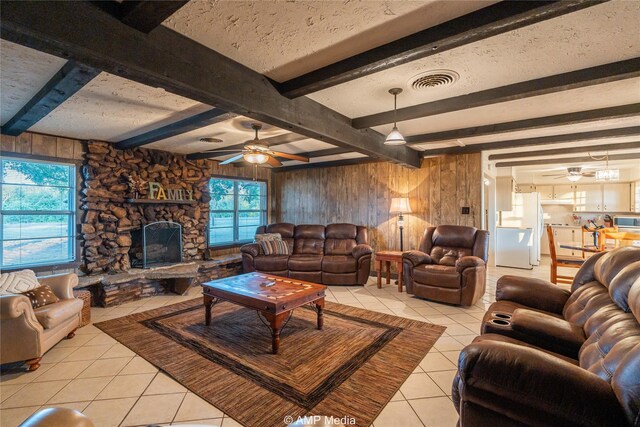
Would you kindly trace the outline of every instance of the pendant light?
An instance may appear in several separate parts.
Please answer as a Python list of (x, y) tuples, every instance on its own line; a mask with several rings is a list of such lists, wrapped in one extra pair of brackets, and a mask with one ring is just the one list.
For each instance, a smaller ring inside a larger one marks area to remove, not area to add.
[(384, 143), (386, 145), (404, 145), (406, 142), (404, 138), (397, 128), (396, 118), (397, 110), (397, 95), (402, 92), (402, 88), (393, 88), (388, 91), (394, 96), (394, 125), (391, 132), (387, 136)]

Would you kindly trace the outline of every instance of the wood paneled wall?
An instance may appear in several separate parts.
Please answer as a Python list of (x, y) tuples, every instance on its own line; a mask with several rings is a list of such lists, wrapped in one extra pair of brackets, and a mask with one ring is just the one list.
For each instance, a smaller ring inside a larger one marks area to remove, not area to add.
[[(385, 162), (274, 173), (274, 183), (273, 216), (276, 222), (290, 222), (296, 224), (324, 224), (343, 222), (368, 226), (371, 246), (376, 250), (399, 249), (399, 230), (397, 226), (397, 216), (389, 214), (390, 200), (394, 197), (409, 197), (413, 213), (405, 215), (404, 250), (415, 249), (426, 227), (431, 225), (452, 224), (480, 227), (481, 221), (481, 154), (466, 154), (424, 159), (420, 169), (411, 169)], [(470, 207), (470, 215), (462, 215), (460, 209), (465, 206)]]

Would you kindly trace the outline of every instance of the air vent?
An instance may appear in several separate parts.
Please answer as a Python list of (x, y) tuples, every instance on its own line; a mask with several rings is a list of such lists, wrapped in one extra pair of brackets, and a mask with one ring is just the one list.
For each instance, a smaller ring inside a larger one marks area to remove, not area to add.
[(450, 70), (432, 70), (420, 74), (411, 78), (408, 85), (413, 89), (417, 91), (422, 91), (438, 87), (448, 86), (454, 84), (459, 79), (459, 75), (455, 72)]

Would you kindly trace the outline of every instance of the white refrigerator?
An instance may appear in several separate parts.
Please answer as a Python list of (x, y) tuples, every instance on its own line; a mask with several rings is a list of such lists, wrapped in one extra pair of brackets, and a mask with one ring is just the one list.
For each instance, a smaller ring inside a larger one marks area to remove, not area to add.
[(496, 231), (496, 265), (501, 266), (530, 269), (540, 264), (540, 246), (542, 235), (544, 231), (544, 221), (539, 193), (513, 193), (513, 211), (501, 211), (500, 222)]

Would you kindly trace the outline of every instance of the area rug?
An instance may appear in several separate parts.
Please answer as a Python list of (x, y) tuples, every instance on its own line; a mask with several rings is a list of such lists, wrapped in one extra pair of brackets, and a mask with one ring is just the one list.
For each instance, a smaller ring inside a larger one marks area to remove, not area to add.
[(271, 355), (271, 332), (254, 311), (225, 302), (214, 306), (211, 326), (204, 326), (204, 310), (200, 298), (103, 322), (95, 325), (186, 387), (247, 427), (282, 427), (304, 415), (324, 415), (342, 419), (345, 425), (369, 426), (444, 331), (445, 327), (334, 303), (327, 302), (324, 314), (324, 330), (316, 330), (316, 314), (310, 306), (297, 309), (281, 333), (280, 355)]

